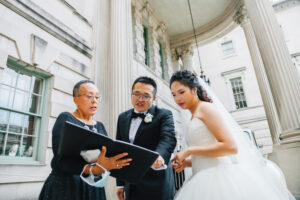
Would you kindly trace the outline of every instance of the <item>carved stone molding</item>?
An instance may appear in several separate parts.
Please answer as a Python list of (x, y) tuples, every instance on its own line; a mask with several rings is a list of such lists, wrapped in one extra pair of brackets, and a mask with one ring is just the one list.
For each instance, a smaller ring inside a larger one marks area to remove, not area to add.
[(171, 49), (171, 57), (173, 61), (178, 61), (179, 59), (179, 55), (176, 50), (177, 49)]
[(134, 42), (133, 45), (134, 55), (136, 59), (140, 62), (144, 62), (145, 58), (144, 45), (143, 31), (143, 26), (142, 24), (143, 18), (142, 14), (137, 6), (138, 5), (132, 5), (132, 12), (133, 34), (133, 38)]
[[(196, 32), (197, 40), (199, 44), (206, 44), (212, 41), (225, 35), (233, 30), (237, 25), (238, 24), (234, 23), (232, 18), (235, 13), (237, 9), (241, 4), (242, 0), (232, 0), (222, 14), (208, 23), (202, 26), (198, 27), (196, 27)], [(171, 39), (171, 48), (176, 48), (179, 46), (190, 43), (192, 41), (194, 41), (194, 33), (192, 29), (190, 31), (174, 36)]]
[(162, 20), (158, 25), (156, 29), (156, 31), (162, 30), (160, 31), (163, 33), (165, 33), (167, 29), (167, 26), (166, 25)]
[(176, 51), (178, 55), (182, 57), (189, 56), (193, 56), (194, 52), (194, 49), (192, 44), (187, 44), (176, 48)]
[(149, 16), (150, 15), (153, 13), (153, 9), (151, 7), (149, 2), (147, 1), (146, 1), (140, 11), (141, 12), (145, 11), (145, 9)]
[(240, 25), (241, 24), (249, 21), (249, 17), (248, 17), (246, 8), (244, 4), (243, 4), (239, 6), (236, 12), (233, 16), (233, 18), (234, 22)]

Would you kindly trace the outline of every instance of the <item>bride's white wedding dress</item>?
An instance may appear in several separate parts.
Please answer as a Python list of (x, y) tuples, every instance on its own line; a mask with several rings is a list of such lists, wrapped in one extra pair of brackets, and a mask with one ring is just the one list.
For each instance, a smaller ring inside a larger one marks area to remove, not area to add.
[[(192, 156), (192, 170), (193, 174), (190, 179), (185, 182), (183, 186), (176, 195), (175, 199), (180, 200), (281, 200), (294, 199), (290, 194), (286, 187), (285, 180), (279, 175), (274, 173), (263, 163), (259, 163), (260, 173), (250, 167), (242, 164), (234, 159), (234, 156), (212, 157)], [(199, 118), (195, 118), (190, 121), (189, 130), (186, 135), (186, 141), (188, 146), (205, 146), (216, 142), (214, 135), (209, 131), (204, 123)]]

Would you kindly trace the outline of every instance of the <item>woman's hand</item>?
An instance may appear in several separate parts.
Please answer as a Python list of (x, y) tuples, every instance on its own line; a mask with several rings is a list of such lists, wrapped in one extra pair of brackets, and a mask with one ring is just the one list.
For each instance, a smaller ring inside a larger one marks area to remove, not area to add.
[(106, 154), (107, 150), (105, 146), (103, 146), (102, 149), (101, 153), (98, 158), (97, 163), (104, 167), (107, 170), (116, 169), (120, 169), (125, 166), (127, 166), (131, 163), (128, 163), (132, 160), (131, 158), (121, 159), (122, 158), (128, 155), (128, 153), (122, 153), (112, 157), (106, 157)]
[(182, 164), (189, 155), (188, 150), (184, 150), (176, 154), (173, 160), (181, 165), (182, 165)]
[(173, 160), (172, 165), (175, 171), (177, 172), (181, 172), (184, 168), (189, 167), (191, 167), (191, 160), (184, 160), (181, 164), (177, 162), (175, 161), (177, 160)]

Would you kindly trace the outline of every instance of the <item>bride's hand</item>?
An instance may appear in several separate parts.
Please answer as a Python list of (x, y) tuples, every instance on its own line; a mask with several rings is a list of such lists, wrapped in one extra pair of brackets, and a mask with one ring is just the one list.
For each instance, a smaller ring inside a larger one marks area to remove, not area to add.
[(174, 161), (180, 164), (182, 164), (185, 159), (189, 156), (187, 150), (184, 150), (176, 154), (175, 158), (174, 156)]
[(172, 166), (176, 172), (181, 172), (186, 166), (185, 162), (184, 160), (183, 164), (178, 163), (174, 160), (172, 163)]

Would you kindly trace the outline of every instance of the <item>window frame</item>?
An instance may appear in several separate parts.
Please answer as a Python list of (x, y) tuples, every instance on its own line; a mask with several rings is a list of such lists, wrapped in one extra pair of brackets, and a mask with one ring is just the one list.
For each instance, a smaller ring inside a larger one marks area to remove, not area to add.
[[(4, 107), (0, 106), (1, 109), (7, 111), (15, 113), (22, 114), (29, 116), (37, 117), (39, 118), (37, 124), (34, 124), (36, 131), (34, 142), (35, 148), (33, 152), (33, 157), (4, 156), (0, 155), (0, 163), (3, 164), (41, 165), (45, 164), (44, 163), (44, 157), (46, 149), (45, 147), (47, 143), (47, 138), (46, 138), (48, 134), (46, 134), (47, 128), (47, 108), (48, 102), (50, 77), (52, 77), (48, 73), (31, 66), (28, 64), (18, 60), (10, 56), (9, 56), (7, 60), (6, 66), (3, 70), (7, 67), (14, 70), (23, 72), (24, 73), (42, 79), (43, 82), (41, 90), (42, 90), (41, 97), (40, 113), (38, 114), (28, 112), (19, 110), (15, 110), (12, 108)], [(2, 83), (2, 79), (3, 73), (2, 74), (0, 82)], [(7, 135), (8, 130), (4, 131)], [(23, 129), (20, 137), (23, 133), (24, 129)]]

